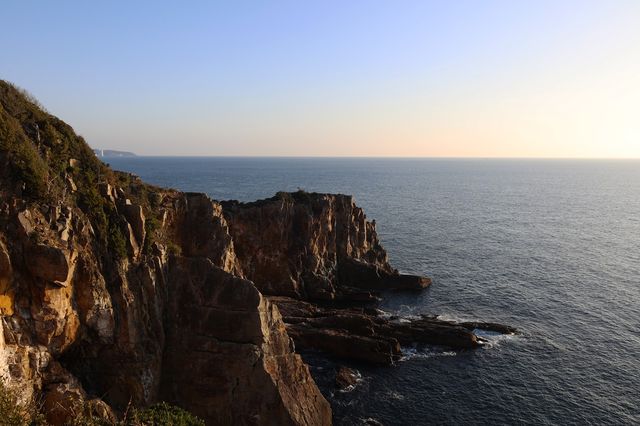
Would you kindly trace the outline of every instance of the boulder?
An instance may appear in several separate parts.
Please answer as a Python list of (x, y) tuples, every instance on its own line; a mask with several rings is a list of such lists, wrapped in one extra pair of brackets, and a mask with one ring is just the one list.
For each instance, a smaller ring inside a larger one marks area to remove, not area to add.
[(68, 250), (43, 244), (29, 245), (25, 251), (25, 260), (27, 267), (33, 276), (62, 286), (66, 286), (72, 274), (75, 263), (75, 252), (69, 252)]
[(34, 225), (32, 216), (30, 210), (24, 210), (17, 214), (18, 223), (22, 234), (26, 236), (30, 235), (34, 229)]
[(382, 336), (365, 336), (353, 333), (349, 330), (345, 330), (325, 328), (317, 328), (303, 322), (297, 324), (287, 323), (287, 331), (294, 340), (297, 348), (318, 350), (324, 352), (340, 359), (360, 361), (376, 365), (391, 365), (401, 357), (401, 349), (399, 343), (396, 339)]
[(391, 271), (360, 259), (346, 258), (339, 263), (339, 277), (343, 286), (350, 286), (363, 289), (384, 290), (421, 290), (427, 288), (431, 283), (431, 278), (414, 275), (399, 274), (396, 270)]
[(335, 380), (336, 386), (340, 389), (345, 389), (356, 385), (358, 378), (358, 374), (355, 370), (342, 366), (338, 370), (336, 374)]

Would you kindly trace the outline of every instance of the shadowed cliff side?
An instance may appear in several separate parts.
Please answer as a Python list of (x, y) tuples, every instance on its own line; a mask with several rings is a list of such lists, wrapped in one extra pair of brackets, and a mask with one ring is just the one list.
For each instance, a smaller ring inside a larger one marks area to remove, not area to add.
[(49, 422), (61, 425), (81, 407), (91, 406), (108, 419), (112, 409), (119, 414), (130, 404), (144, 406), (163, 399), (190, 410), (210, 423), (318, 425), (331, 424), (331, 411), (299, 356), (295, 353), (277, 308), (262, 296), (251, 281), (244, 279), (220, 205), (200, 194), (185, 194), (144, 184), (134, 176), (112, 171), (97, 159), (88, 146), (69, 126), (41, 109), (31, 97), (9, 84), (0, 80), (0, 378), (9, 386), (20, 391), (23, 399), (41, 396)]

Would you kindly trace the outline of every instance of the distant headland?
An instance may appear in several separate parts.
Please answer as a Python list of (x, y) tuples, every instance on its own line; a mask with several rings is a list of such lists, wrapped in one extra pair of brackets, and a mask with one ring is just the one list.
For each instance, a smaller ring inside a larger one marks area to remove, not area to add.
[(114, 150), (104, 149), (93, 149), (93, 151), (96, 155), (98, 157), (131, 157), (136, 156), (136, 154), (131, 152), (125, 151)]

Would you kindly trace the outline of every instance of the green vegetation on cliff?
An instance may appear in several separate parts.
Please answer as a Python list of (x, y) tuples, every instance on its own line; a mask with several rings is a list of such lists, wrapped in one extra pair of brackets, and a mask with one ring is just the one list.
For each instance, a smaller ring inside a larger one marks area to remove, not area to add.
[[(37, 100), (27, 92), (8, 82), (0, 80), (0, 194), (19, 194), (23, 197), (34, 202), (50, 202), (61, 199), (73, 202), (87, 214), (100, 241), (108, 248), (110, 254), (120, 258), (127, 257), (126, 238), (123, 231), (126, 225), (114, 207), (98, 191), (98, 185), (118, 183), (128, 189), (133, 188), (143, 200), (142, 206), (151, 206), (153, 198), (144, 184), (133, 185), (128, 174), (114, 172), (97, 158), (95, 154), (82, 137), (75, 134), (71, 126), (45, 111)], [(70, 190), (71, 185), (78, 189)]]
[[(123, 416), (122, 420), (110, 420), (98, 417), (90, 408), (81, 406), (77, 407), (77, 413), (71, 421), (66, 423), (67, 426), (204, 426), (204, 421), (181, 408), (162, 402), (144, 409), (130, 408)], [(0, 425), (7, 426), (44, 426), (48, 425), (37, 404), (33, 401), (26, 403), (21, 402), (17, 392), (8, 388), (0, 380)]]

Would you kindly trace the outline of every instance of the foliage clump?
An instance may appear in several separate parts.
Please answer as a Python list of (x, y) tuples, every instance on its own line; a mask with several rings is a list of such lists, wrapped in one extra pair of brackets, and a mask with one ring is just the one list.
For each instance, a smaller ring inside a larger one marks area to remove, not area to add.
[(79, 407), (78, 411), (64, 426), (205, 426), (205, 422), (201, 419), (191, 413), (176, 406), (171, 405), (165, 402), (162, 402), (143, 409), (130, 407), (125, 413), (123, 419), (114, 421), (102, 418), (96, 415), (90, 408), (84, 407)]
[(44, 417), (38, 409), (37, 404), (33, 401), (25, 403), (21, 402), (16, 391), (9, 388), (0, 380), (0, 425), (7, 426), (28, 426), (45, 425)]
[(128, 425), (133, 426), (167, 426), (171, 425), (178, 426), (205, 426), (204, 421), (190, 413), (178, 407), (163, 402), (151, 406), (142, 410), (135, 410)]
[(10, 182), (14, 185), (22, 183), (24, 187), (24, 193), (28, 196), (38, 197), (46, 194), (46, 189), (48, 178), (48, 172), (46, 164), (39, 155), (37, 148), (24, 134), (23, 130), (15, 119), (9, 115), (2, 104), (0, 104), (0, 163), (4, 163), (5, 169), (10, 172), (10, 176), (3, 176), (4, 182)]
[[(143, 409), (133, 407), (128, 409), (121, 420), (111, 420), (99, 417), (88, 403), (77, 406), (72, 417), (68, 420), (65, 426), (204, 426), (205, 422), (189, 412), (165, 402), (161, 402)], [(17, 391), (7, 387), (0, 380), (0, 426), (48, 426), (45, 416), (35, 402), (24, 403), (20, 402)]]
[[(100, 241), (107, 246), (114, 255), (121, 258), (126, 257), (127, 253), (122, 221), (114, 207), (97, 190), (99, 184), (115, 181), (114, 173), (98, 159), (83, 138), (75, 133), (71, 126), (48, 113), (32, 95), (10, 83), (0, 80), (0, 184), (8, 186), (4, 190), (12, 194), (20, 186), (22, 196), (34, 201), (54, 201), (71, 197), (88, 216)], [(66, 182), (68, 178), (72, 178), (77, 187), (77, 194), (68, 194)]]

